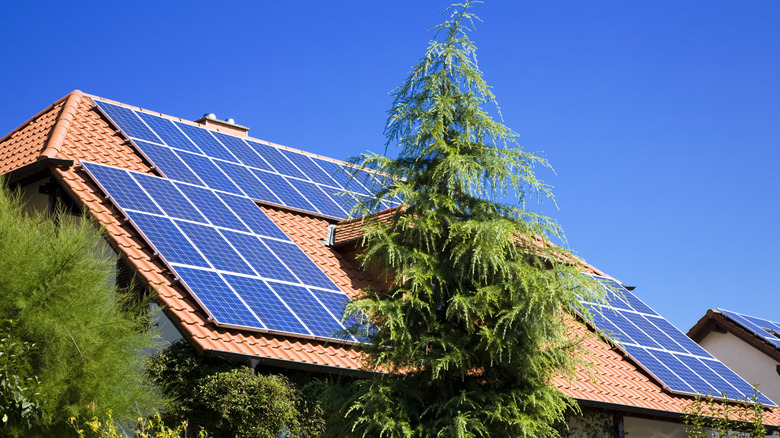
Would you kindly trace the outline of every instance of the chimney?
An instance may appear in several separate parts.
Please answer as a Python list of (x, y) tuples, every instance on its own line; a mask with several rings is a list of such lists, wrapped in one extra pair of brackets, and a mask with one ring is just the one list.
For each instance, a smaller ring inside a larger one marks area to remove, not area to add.
[(214, 113), (206, 113), (202, 118), (195, 121), (197, 123), (207, 128), (215, 130), (222, 133), (243, 137), (248, 137), (248, 127), (242, 126), (235, 123), (234, 119), (230, 118), (223, 120), (218, 120)]

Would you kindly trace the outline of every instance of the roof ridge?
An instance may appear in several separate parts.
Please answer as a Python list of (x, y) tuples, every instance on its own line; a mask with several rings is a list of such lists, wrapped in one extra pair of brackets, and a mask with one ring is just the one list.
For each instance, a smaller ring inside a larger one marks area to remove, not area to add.
[[(195, 121), (176, 116), (171, 115), (118, 101), (87, 93), (83, 95), (90, 98), (95, 101), (99, 101), (157, 116), (173, 121), (187, 124), (193, 126), (222, 134), (236, 136), (232, 134), (217, 130), (212, 127), (208, 127)], [(247, 134), (247, 137), (238, 137), (246, 140), (304, 155), (355, 168), (360, 167), (346, 160), (342, 160), (293, 147), (254, 137)]]
[(74, 120), (76, 111), (83, 98), (83, 93), (79, 90), (75, 90), (62, 99), (67, 99), (55, 122), (53, 131), (48, 140), (44, 149), (39, 156), (38, 160), (49, 158), (58, 158), (61, 151), (61, 147), (64, 142), (73, 120)]

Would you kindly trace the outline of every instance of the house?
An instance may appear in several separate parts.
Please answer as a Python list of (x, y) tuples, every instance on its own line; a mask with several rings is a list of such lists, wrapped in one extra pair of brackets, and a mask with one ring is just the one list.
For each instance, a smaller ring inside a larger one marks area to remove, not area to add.
[[(335, 176), (344, 163), (249, 137), (246, 127), (208, 117), (192, 122), (75, 91), (46, 108), (0, 140), (0, 171), (11, 185), (19, 187), (34, 208), (51, 209), (59, 205), (76, 212), (85, 211), (105, 227), (108, 245), (121, 257), (116, 271), (119, 284), (135, 275), (156, 292), (166, 320), (160, 322), (171, 338), (182, 336), (202, 355), (223, 358), (248, 365), (303, 370), (321, 374), (367, 375), (353, 346), (357, 340), (333, 339), (330, 335), (339, 324), (338, 307), (375, 280), (355, 266), (349, 245), (360, 233), (355, 221), (344, 220), (347, 211), (327, 188), (341, 187), (356, 196), (364, 196), (383, 181), (368, 173), (356, 178), (358, 185)], [(595, 336), (585, 340), (590, 366), (578, 370), (575, 381), (560, 379), (555, 382), (562, 391), (577, 400), (588, 416), (571, 420), (576, 429), (592, 417), (608, 425), (614, 435), (683, 437), (683, 411), (691, 402), (701, 376), (679, 360), (693, 358), (721, 384), (728, 370), (711, 357), (665, 350), (658, 342), (670, 342), (682, 350), (685, 336), (598, 269), (587, 266), (587, 272), (624, 291), (628, 300), (616, 299), (612, 314), (605, 313), (592, 327), (572, 319), (571, 330), (581, 333), (598, 329), (608, 333), (625, 333), (622, 343)], [(765, 416), (768, 425), (780, 427), (780, 408), (769, 407)], [(396, 204), (377, 205), (377, 215)], [(677, 366), (654, 358), (657, 352)], [(740, 379), (732, 385), (747, 385)]]
[(723, 309), (711, 309), (687, 332), (689, 336), (706, 350), (751, 383), (757, 383), (761, 392), (775, 400), (780, 398), (780, 323)]

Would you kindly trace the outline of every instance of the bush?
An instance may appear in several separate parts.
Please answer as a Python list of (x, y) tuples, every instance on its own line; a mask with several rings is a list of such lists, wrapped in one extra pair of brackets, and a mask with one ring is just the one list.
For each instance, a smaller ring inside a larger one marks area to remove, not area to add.
[(169, 413), (186, 420), (193, 429), (204, 428), (212, 438), (261, 438), (292, 437), (311, 438), (320, 436), (324, 427), (320, 407), (308, 398), (286, 376), (271, 374), (254, 374), (250, 368), (224, 363), (214, 364), (197, 356), (185, 342), (176, 342), (153, 357), (149, 362), (147, 370), (151, 378), (169, 399)]

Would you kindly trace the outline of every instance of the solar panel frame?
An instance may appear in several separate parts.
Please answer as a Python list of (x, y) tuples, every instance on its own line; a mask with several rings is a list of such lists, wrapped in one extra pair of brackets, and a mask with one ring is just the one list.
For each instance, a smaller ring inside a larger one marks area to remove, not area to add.
[(776, 332), (780, 332), (780, 324), (773, 321), (723, 309), (716, 310), (751, 333), (769, 343), (775, 347), (780, 349), (780, 339), (773, 333), (767, 330), (772, 330)]
[[(155, 166), (163, 176), (196, 184), (201, 180), (206, 186), (236, 194), (248, 194), (258, 201), (339, 220), (349, 217), (354, 206), (360, 196), (373, 196), (368, 186), (375, 187), (378, 179), (369, 172), (359, 169), (355, 171), (356, 178), (346, 178), (348, 165), (253, 140), (246, 139), (178, 121), (168, 119), (146, 112), (97, 101), (97, 105), (106, 116), (120, 128), (124, 127), (137, 134), (129, 135), (131, 141), (147, 160)], [(235, 169), (221, 173), (216, 171), (213, 167), (226, 167), (226, 163), (242, 166), (264, 179), (273, 179), (274, 185), (266, 185), (273, 197), (250, 179), (239, 177)], [(400, 204), (399, 200), (381, 203), (377, 210)], [(354, 194), (344, 197), (339, 195), (345, 188)], [(226, 181), (224, 173), (229, 173), (232, 177), (232, 184)], [(290, 190), (288, 184), (292, 184), (297, 188)], [(261, 170), (272, 173), (257, 174)]]
[[(594, 275), (590, 275), (604, 286), (607, 300), (606, 304), (583, 302), (593, 316), (591, 323), (616, 342), (621, 349), (642, 369), (662, 384), (667, 391), (689, 395), (702, 395), (730, 399), (746, 399), (752, 395), (752, 386), (682, 333), (614, 279)], [(758, 400), (765, 405), (777, 406), (774, 402), (761, 393)]]
[[(209, 317), (218, 325), (309, 338), (352, 343), (358, 341), (354, 338), (343, 339), (340, 333), (343, 328), (327, 306), (310, 291), (320, 288), (329, 290), (332, 295), (349, 299), (250, 199), (153, 176), (83, 161), (82, 166), (104, 192), (109, 194), (123, 185), (131, 186), (139, 194), (146, 194), (149, 204), (158, 207), (159, 213), (151, 214), (125, 208), (115, 201), (116, 206), (176, 276)], [(186, 195), (186, 191), (209, 191), (229, 213), (234, 211), (231, 205), (241, 207), (247, 203), (252, 205), (256, 223), (260, 217), (266, 218), (259, 228), (263, 235), (250, 232), (245, 222), (236, 215), (236, 219), (242, 227), (237, 230), (213, 225)], [(166, 208), (160, 208), (160, 202), (166, 202), (175, 192), (181, 203), (189, 205), (199, 216), (191, 215), (197, 221), (181, 219), (166, 215)], [(295, 289), (306, 293), (294, 303), (286, 303), (269, 284), (285, 290)], [(312, 310), (316, 320), (309, 328), (303, 317), (292, 312), (292, 307)], [(237, 236), (258, 242), (250, 251), (237, 250)], [(259, 255), (263, 250), (266, 258), (255, 263), (246, 258), (246, 254)], [(265, 286), (264, 292), (243, 288), (248, 283)], [(264, 268), (276, 269), (273, 276), (266, 271), (260, 272), (255, 268), (261, 262)], [(208, 284), (208, 294), (197, 290), (199, 284)], [(100, 182), (99, 174), (116, 176)], [(334, 333), (326, 334), (322, 327), (334, 327)], [(283, 305), (292, 315), (281, 314)], [(287, 269), (288, 276), (275, 275)]]

